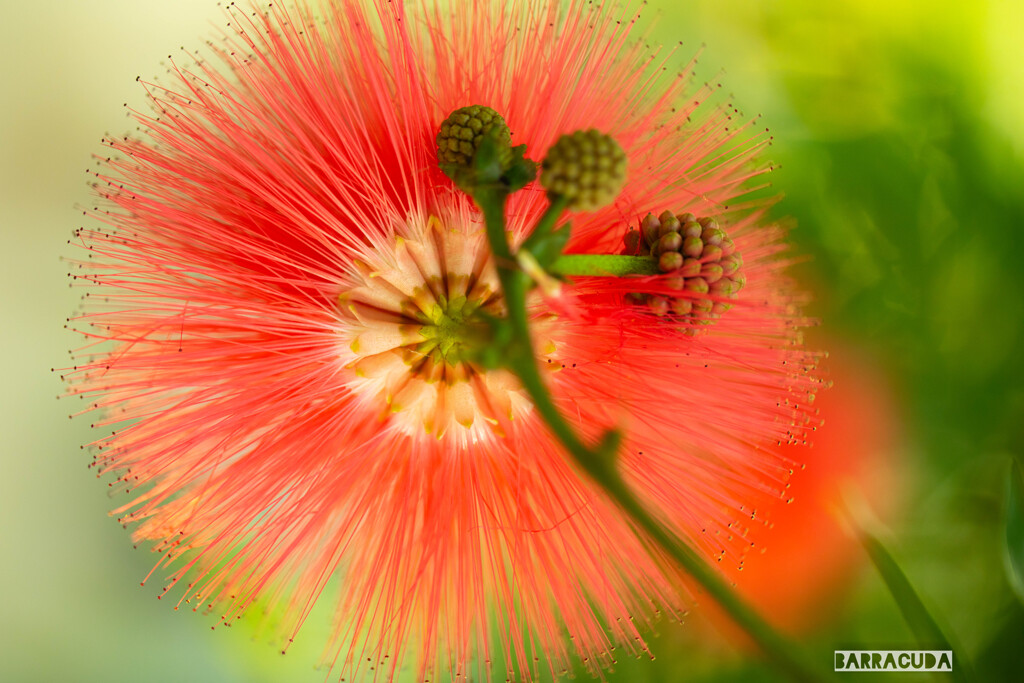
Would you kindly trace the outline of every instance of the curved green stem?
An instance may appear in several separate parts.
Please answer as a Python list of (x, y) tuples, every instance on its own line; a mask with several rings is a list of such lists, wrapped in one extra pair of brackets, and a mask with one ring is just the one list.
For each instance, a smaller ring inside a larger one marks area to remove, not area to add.
[(558, 196), (551, 197), (549, 194), (550, 201), (549, 205), (545, 212), (538, 221), (533, 231), (526, 239), (521, 246), (521, 249), (532, 250), (542, 241), (544, 240), (554, 231), (555, 225), (558, 219), (569, 205), (569, 200), (564, 197)]
[(658, 259), (650, 256), (603, 254), (563, 254), (556, 259), (549, 270), (553, 275), (566, 276), (606, 276), (621, 277), (631, 275), (655, 275), (661, 273), (658, 267)]
[[(617, 469), (616, 458), (620, 433), (609, 431), (595, 448), (587, 447), (554, 403), (539, 372), (530, 337), (526, 309), (526, 296), (530, 281), (517, 267), (506, 236), (505, 211), (506, 194), (496, 190), (476, 192), (474, 197), (484, 214), (489, 242), (495, 256), (498, 274), (504, 292), (512, 338), (504, 357), (506, 365), (517, 375), (542, 419), (578, 465), (601, 486), (648, 538), (653, 541), (711, 596), (762, 649), (766, 656), (797, 681), (818, 681), (820, 677), (798, 649), (768, 624), (727, 585), (716, 570), (701, 556), (651, 515), (631, 490)], [(615, 257), (615, 259), (636, 259), (645, 257)], [(624, 264), (636, 261), (619, 261)]]

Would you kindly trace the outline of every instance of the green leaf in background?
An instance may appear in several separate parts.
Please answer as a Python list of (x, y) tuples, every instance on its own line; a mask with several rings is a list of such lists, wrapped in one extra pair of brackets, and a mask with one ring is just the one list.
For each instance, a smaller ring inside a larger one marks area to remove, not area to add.
[(1024, 473), (1019, 462), (1013, 461), (1010, 468), (1006, 504), (1006, 534), (1005, 559), (1007, 578), (1010, 585), (1019, 598), (1024, 602)]
[(877, 536), (862, 528), (860, 528), (860, 539), (874, 565), (878, 571), (916, 639), (923, 648), (954, 651), (954, 666), (951, 678), (959, 683), (965, 683), (971, 679), (968, 665), (963, 656), (961, 649), (954, 649), (924, 604), (895, 559)]

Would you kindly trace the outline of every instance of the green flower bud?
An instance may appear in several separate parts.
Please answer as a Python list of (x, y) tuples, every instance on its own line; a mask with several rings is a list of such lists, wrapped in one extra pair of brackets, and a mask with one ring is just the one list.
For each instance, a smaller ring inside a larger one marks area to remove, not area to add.
[(648, 303), (649, 308), (655, 315), (662, 316), (666, 315), (669, 310), (669, 303), (668, 299), (662, 296), (654, 295), (649, 298)]
[(682, 237), (677, 232), (669, 232), (659, 239), (655, 246), (655, 249), (658, 254), (662, 254), (666, 252), (678, 252), (682, 244)]
[(683, 264), (683, 259), (682, 255), (674, 251), (666, 251), (660, 254), (658, 266), (662, 272), (671, 272), (680, 268)]
[(686, 277), (695, 277), (700, 274), (702, 267), (700, 261), (695, 258), (686, 258), (681, 269), (680, 274)]
[(661, 294), (632, 294), (627, 300), (637, 304), (646, 304), (648, 309), (668, 322), (680, 325), (677, 329), (686, 335), (695, 335), (703, 326), (710, 325), (733, 306), (725, 300), (737, 298), (746, 280), (742, 272), (743, 260), (733, 241), (716, 220), (708, 217), (698, 218), (691, 213), (674, 214), (666, 210), (658, 216), (649, 213), (641, 222), (640, 230), (632, 229), (633, 237), (627, 237), (627, 247), (638, 242), (639, 253), (649, 253), (658, 259), (658, 270), (668, 275), (660, 281), (666, 290)]
[(706, 244), (700, 257), (703, 262), (718, 262), (722, 257), (722, 251), (721, 247), (711, 244)]
[(624, 237), (624, 253), (630, 255), (635, 255), (639, 253), (641, 238), (640, 232), (634, 229), (629, 229)]
[(714, 304), (708, 299), (697, 299), (693, 301), (693, 316), (699, 320), (708, 320), (711, 316)]
[(675, 215), (667, 211), (662, 213), (658, 220), (662, 223), (658, 233), (662, 236), (672, 233), (678, 233), (682, 225)]
[(729, 277), (724, 277), (711, 284), (709, 292), (712, 296), (720, 297), (731, 298), (736, 294), (737, 287)]
[(570, 208), (581, 210), (593, 210), (609, 204), (617, 196), (625, 181), (626, 171), (626, 155), (616, 141), (607, 135), (592, 129), (562, 136), (548, 152), (542, 164), (540, 184), (551, 193), (567, 198)]
[(740, 266), (739, 260), (734, 256), (726, 256), (719, 262), (723, 269), (723, 275), (727, 277), (731, 276), (737, 272)]
[(511, 132), (503, 117), (492, 108), (480, 105), (473, 105), (455, 110), (443, 121), (436, 138), (438, 162), (443, 166), (452, 166), (467, 168), (472, 165), (473, 157), (485, 135), (491, 135), (508, 147), (511, 142)]
[(702, 265), (701, 273), (701, 277), (710, 284), (717, 282), (723, 277), (723, 270), (722, 266), (716, 263), (706, 263)]
[(660, 221), (653, 214), (649, 213), (641, 222), (641, 230), (645, 241), (648, 248), (656, 242), (660, 233)]
[(692, 300), (687, 298), (674, 298), (670, 305), (671, 309), (676, 315), (683, 316), (687, 315), (691, 312), (693, 304)]
[(664, 284), (667, 289), (678, 291), (682, 290), (685, 285), (685, 278), (679, 275), (673, 275), (664, 279)]
[(688, 278), (685, 287), (686, 290), (699, 294), (707, 294), (709, 291), (709, 286), (706, 280), (702, 277)]
[(723, 231), (716, 227), (705, 227), (701, 234), (701, 238), (705, 244), (712, 244), (718, 246), (723, 242), (725, 235)]
[(699, 237), (690, 236), (685, 238), (682, 247), (682, 253), (686, 256), (692, 258), (699, 258), (704, 250), (704, 246), (703, 243)]

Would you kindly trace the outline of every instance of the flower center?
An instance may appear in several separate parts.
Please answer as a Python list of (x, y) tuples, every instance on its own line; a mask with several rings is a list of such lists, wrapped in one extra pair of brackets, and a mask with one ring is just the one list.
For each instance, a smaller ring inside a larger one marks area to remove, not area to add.
[(448, 282), (470, 277), (465, 274), (446, 273), (443, 281), (435, 283), (431, 290), (441, 290), (432, 306), (425, 312), (416, 309), (411, 324), (421, 323), (419, 334), (426, 339), (416, 346), (412, 358), (414, 371), (423, 373), (437, 381), (448, 381), (450, 373), (445, 368), (451, 368), (463, 362), (465, 351), (472, 351), (470, 340), (478, 334), (478, 324), (474, 323), (472, 315), (482, 308), (492, 313), (499, 308), (497, 298), (492, 296), (485, 300), (480, 298), (471, 299), (464, 295), (456, 295), (453, 299), (449, 299), (446, 292)]
[(481, 315), (501, 316), (505, 313), (500, 287), (482, 229), (462, 230), (446, 228), (436, 216), (425, 220), (409, 219), (405, 237), (395, 237), (393, 242), (366, 255), (353, 266), (339, 300), (342, 313), (341, 335), (348, 345), (343, 354), (345, 367), (353, 371), (347, 386), (365, 402), (379, 409), (382, 416), (410, 434), (431, 434), (438, 438), (457, 428), (475, 440), (480, 429), (500, 432), (500, 420), (528, 410), (530, 405), (511, 372), (482, 369), (472, 359), (487, 341)]

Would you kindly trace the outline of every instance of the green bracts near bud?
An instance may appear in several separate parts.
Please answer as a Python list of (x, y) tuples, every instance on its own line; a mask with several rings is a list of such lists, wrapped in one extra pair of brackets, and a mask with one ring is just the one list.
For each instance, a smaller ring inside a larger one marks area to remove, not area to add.
[(536, 164), (525, 157), (526, 145), (511, 146), (511, 132), (503, 117), (489, 106), (473, 105), (454, 110), (442, 123), (436, 137), (438, 163), (443, 172), (468, 194), (473, 195), (483, 186), (500, 186), (504, 192), (511, 193), (523, 188), (536, 177)]
[(621, 190), (626, 178), (626, 154), (613, 138), (593, 129), (562, 136), (549, 150), (541, 166), (541, 184), (550, 194), (563, 197), (569, 201), (569, 208), (580, 210), (595, 210), (612, 202)]

